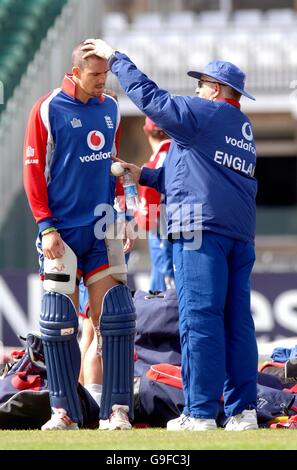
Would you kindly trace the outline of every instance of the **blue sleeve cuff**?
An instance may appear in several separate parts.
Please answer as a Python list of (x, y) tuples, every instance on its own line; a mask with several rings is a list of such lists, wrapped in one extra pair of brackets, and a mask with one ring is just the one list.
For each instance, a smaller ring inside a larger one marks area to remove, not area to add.
[(164, 183), (164, 167), (161, 167), (157, 169), (153, 169), (144, 167), (141, 172), (139, 183), (139, 184), (144, 186), (148, 186), (155, 189), (159, 192), (163, 193), (165, 192)]
[(53, 218), (47, 218), (38, 223), (39, 230), (39, 234), (45, 230), (51, 227), (55, 227), (55, 224)]
[(121, 54), (117, 51), (114, 52), (116, 53), (114, 53), (109, 57), (108, 62), (108, 67), (112, 72), (112, 66), (118, 59), (118, 54)]
[(148, 168), (144, 167), (141, 172), (139, 182), (140, 185), (146, 186), (150, 186), (150, 182), (152, 178), (150, 177), (152, 177), (151, 173), (153, 172), (153, 169)]

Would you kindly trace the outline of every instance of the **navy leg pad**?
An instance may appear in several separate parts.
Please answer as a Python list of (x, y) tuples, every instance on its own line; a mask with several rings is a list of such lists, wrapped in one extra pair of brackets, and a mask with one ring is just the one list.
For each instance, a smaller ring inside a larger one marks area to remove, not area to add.
[(132, 420), (134, 416), (134, 402), (133, 391), (134, 369), (134, 346), (135, 324), (136, 317), (134, 304), (129, 288), (125, 285), (120, 284), (111, 288), (104, 297), (102, 313), (100, 323), (100, 330), (102, 338), (103, 378), (103, 386), (100, 413), (100, 419), (108, 419), (111, 413), (112, 404), (129, 405), (129, 416)]
[(65, 295), (52, 292), (46, 292), (43, 297), (42, 306), (42, 310), (40, 318), (40, 328), (44, 350), (49, 387), (50, 403), (52, 408), (64, 408), (71, 420), (80, 424), (82, 423), (82, 412), (77, 390), (81, 359), (80, 352), (77, 340), (78, 324), (78, 318), (72, 301)]

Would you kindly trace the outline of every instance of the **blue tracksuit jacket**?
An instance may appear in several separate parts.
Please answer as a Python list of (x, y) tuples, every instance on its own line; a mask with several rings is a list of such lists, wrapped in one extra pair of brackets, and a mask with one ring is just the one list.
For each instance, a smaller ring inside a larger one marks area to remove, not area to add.
[[(198, 97), (180, 96), (172, 96), (168, 91), (161, 89), (135, 66), (125, 54), (116, 52), (110, 61), (112, 71), (117, 77), (125, 92), (135, 104), (140, 109), (163, 129), (173, 140), (165, 166), (159, 170), (143, 169), (141, 176), (140, 184), (151, 186), (165, 194), (167, 206), (173, 214), (168, 220), (168, 232), (193, 230), (203, 228), (241, 241), (253, 241), (255, 234), (255, 200), (257, 185), (254, 175), (256, 159), (256, 151), (250, 121), (239, 108), (225, 101), (209, 101)], [(192, 210), (182, 221), (179, 227), (171, 222), (178, 217), (177, 212), (181, 212), (181, 205), (201, 206), (201, 212)]]

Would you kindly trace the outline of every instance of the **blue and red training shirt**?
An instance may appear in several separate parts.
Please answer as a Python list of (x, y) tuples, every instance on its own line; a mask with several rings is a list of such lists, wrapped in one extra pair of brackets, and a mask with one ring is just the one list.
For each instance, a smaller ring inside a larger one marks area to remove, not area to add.
[(110, 175), (110, 169), (112, 162), (112, 157), (117, 155), (119, 142), (120, 116), (118, 105), (115, 99), (108, 95), (104, 94), (99, 98), (95, 97), (89, 99), (88, 103), (83, 103), (75, 97), (75, 89), (76, 85), (71, 75), (66, 74), (61, 88), (56, 89), (49, 94), (41, 98), (33, 107), (29, 118), (24, 145), (24, 185), (33, 215), (41, 231), (51, 226), (58, 228), (71, 228), (93, 224), (97, 219), (94, 212), (98, 204), (108, 204), (113, 206), (115, 194), (116, 178)]

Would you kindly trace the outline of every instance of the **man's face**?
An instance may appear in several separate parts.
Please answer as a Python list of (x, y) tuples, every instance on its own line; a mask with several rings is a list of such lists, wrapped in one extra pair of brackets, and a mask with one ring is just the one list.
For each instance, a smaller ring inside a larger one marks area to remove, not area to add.
[(107, 60), (95, 57), (91, 57), (86, 60), (86, 65), (82, 69), (77, 67), (72, 70), (77, 79), (78, 83), (80, 87), (85, 93), (91, 97), (99, 97), (103, 92), (105, 87), (105, 83), (107, 78), (108, 69)]
[(200, 98), (209, 99), (211, 99), (218, 90), (219, 86), (217, 82), (212, 78), (207, 76), (202, 75), (200, 80), (197, 82), (201, 84), (201, 88), (198, 87), (196, 92)]

